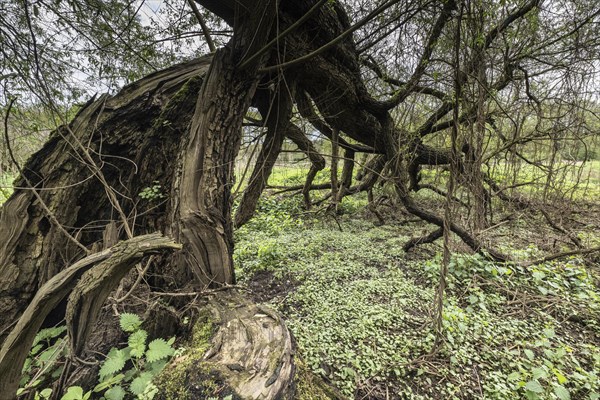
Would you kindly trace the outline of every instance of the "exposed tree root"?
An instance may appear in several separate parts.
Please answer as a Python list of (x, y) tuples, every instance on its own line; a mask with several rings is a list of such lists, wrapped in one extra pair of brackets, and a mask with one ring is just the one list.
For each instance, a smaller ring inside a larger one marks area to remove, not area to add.
[[(291, 336), (282, 319), (274, 310), (251, 302), (236, 290), (214, 293), (206, 308), (211, 316), (197, 323), (196, 329), (207, 330), (207, 324), (211, 326), (212, 335), (208, 349), (200, 354), (195, 353), (199, 348), (191, 348), (189, 352), (170, 364), (163, 373), (163, 378), (159, 379), (160, 399), (178, 395), (173, 392), (180, 388), (184, 389), (192, 399), (210, 397), (209, 391), (218, 390), (220, 394), (229, 393), (244, 399), (283, 399), (292, 398), (294, 390), (293, 384), (295, 371), (293, 360), (294, 347)], [(196, 340), (193, 346), (206, 347), (205, 344)]]

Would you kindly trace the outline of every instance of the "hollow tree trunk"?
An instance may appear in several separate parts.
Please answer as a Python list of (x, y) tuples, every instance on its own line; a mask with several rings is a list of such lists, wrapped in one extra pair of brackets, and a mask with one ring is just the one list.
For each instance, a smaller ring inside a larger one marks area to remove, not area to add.
[[(88, 249), (102, 242), (104, 226), (120, 224), (102, 186), (92, 172), (89, 164), (82, 161), (81, 150), (74, 143), (84, 143), (110, 185), (121, 193), (120, 202), (136, 235), (157, 231), (169, 232), (171, 207), (167, 197), (173, 184), (181, 139), (187, 132), (202, 79), (211, 61), (211, 57), (204, 57), (153, 74), (125, 88), (115, 96), (102, 96), (86, 105), (69, 125), (69, 129), (62, 127), (53, 132), (42, 149), (32, 156), (24, 168), (24, 172), (55, 219)], [(41, 286), (60, 271), (84, 255), (82, 250), (72, 243), (54, 223), (30, 189), (17, 189), (1, 208), (0, 223), (0, 345), (8, 333), (8, 327), (15, 322)], [(160, 194), (153, 198), (138, 197), (144, 187), (159, 186)], [(27, 185), (22, 177), (15, 182), (19, 188)], [(57, 321), (63, 318), (60, 309), (52, 319)]]

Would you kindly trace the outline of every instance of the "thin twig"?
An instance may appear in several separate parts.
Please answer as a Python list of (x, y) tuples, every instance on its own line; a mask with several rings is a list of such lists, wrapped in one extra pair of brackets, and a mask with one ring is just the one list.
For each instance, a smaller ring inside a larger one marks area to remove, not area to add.
[(187, 0), (194, 14), (199, 22), (208, 46), (211, 53), (213, 53), (216, 51), (216, 47), (213, 41), (208, 28), (201, 13), (200, 12), (194, 0)]

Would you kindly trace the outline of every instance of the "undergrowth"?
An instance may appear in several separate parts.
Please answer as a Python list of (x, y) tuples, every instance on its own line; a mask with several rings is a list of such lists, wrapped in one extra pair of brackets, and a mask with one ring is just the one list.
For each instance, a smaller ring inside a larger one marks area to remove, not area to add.
[(12, 186), (12, 182), (14, 178), (14, 176), (9, 174), (0, 174), (0, 206), (9, 198), (13, 191)]
[[(81, 386), (69, 386), (59, 400), (87, 400), (93, 398), (103, 400), (119, 400), (128, 399), (151, 400), (158, 392), (158, 388), (151, 382), (164, 368), (176, 351), (172, 346), (175, 338), (167, 340), (158, 338), (148, 342), (148, 334), (141, 326), (142, 320), (135, 314), (122, 313), (119, 322), (121, 329), (128, 335), (127, 346), (120, 348), (113, 347), (106, 356), (99, 370), (98, 383), (92, 390), (86, 391)], [(59, 326), (52, 328), (42, 329), (36, 336), (31, 350), (23, 368), (23, 372), (17, 396), (40, 400), (52, 398), (52, 388), (39, 389), (44, 385), (55, 381), (60, 377), (64, 367), (64, 358), (68, 356), (65, 334), (66, 326)]]
[(236, 233), (235, 263), (240, 281), (249, 283), (267, 274), (275, 282), (284, 282), (286, 289), (268, 296), (272, 305), (282, 311), (298, 342), (299, 354), (308, 367), (352, 398), (446, 399), (598, 399), (600, 391), (600, 294), (597, 276), (578, 258), (525, 268), (488, 262), (478, 256), (457, 254), (450, 265), (443, 317), (443, 345), (435, 351), (432, 318), (433, 300), (439, 277), (441, 256), (409, 261), (402, 249), (403, 242), (415, 234), (413, 226), (387, 225), (376, 227), (372, 222), (346, 217), (311, 219), (303, 218), (298, 204), (272, 199), (262, 204), (257, 217)]

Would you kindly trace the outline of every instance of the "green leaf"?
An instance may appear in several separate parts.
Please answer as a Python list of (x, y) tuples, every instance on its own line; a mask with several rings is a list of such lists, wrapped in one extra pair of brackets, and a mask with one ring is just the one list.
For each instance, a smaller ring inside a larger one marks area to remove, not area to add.
[(57, 368), (50, 374), (50, 377), (56, 380), (57, 379), (60, 377), (64, 369), (64, 366), (61, 366)]
[(560, 400), (570, 400), (571, 398), (569, 391), (564, 386), (558, 385), (554, 387), (554, 392)]
[(126, 362), (128, 359), (124, 351), (112, 348), (102, 366), (99, 373), (100, 375), (100, 380), (103, 381), (107, 377), (121, 371), (124, 367)]
[(124, 389), (119, 385), (117, 385), (106, 391), (104, 397), (108, 400), (123, 400), (125, 397), (126, 393)]
[(555, 376), (556, 376), (558, 383), (561, 385), (567, 382), (567, 378), (561, 373), (561, 371), (554, 369), (553, 371)]
[(146, 357), (148, 362), (152, 362), (167, 358), (172, 355), (175, 351), (172, 346), (167, 343), (164, 339), (158, 338), (160, 339), (156, 339), (149, 343), (148, 349), (146, 353)]
[(520, 379), (521, 378), (521, 374), (519, 372), (515, 371), (508, 375), (507, 379), (510, 381), (516, 381)]
[(537, 380), (532, 380), (528, 382), (527, 382), (525, 386), (525, 389), (532, 392), (537, 393), (541, 393), (545, 390), (543, 388)]
[(146, 369), (150, 371), (155, 375), (156, 375), (163, 370), (167, 363), (167, 359), (162, 359), (164, 360), (160, 360), (146, 364)]
[(537, 393), (530, 391), (526, 391), (525, 394), (526, 399), (529, 400), (540, 400), (540, 398)]
[(536, 271), (531, 275), (537, 280), (541, 280), (546, 277), (545, 273), (544, 273), (540, 271)]
[(555, 337), (555, 333), (554, 329), (550, 328), (547, 328), (543, 330), (544, 334), (547, 338), (553, 338)]
[(537, 368), (533, 368), (532, 372), (532, 376), (534, 380), (536, 380), (540, 378), (546, 378), (548, 374), (547, 373), (545, 369), (540, 367), (535, 367)]
[(62, 348), (61, 350), (60, 346), (64, 339), (61, 340), (41, 353), (37, 358), (38, 364), (43, 364), (52, 365), (60, 357)]
[(39, 353), (39, 352), (43, 347), (43, 345), (41, 344), (37, 344), (39, 345), (34, 346), (31, 350), (29, 354), (31, 355), (29, 356), (34, 356)]
[(147, 332), (143, 330), (138, 330), (131, 334), (128, 340), (128, 344), (131, 350), (130, 353), (132, 357), (139, 358), (143, 356), (146, 350), (146, 346)]
[(116, 384), (120, 383), (125, 377), (125, 375), (123, 374), (118, 374), (118, 375), (106, 379), (94, 387), (93, 391), (97, 393), (105, 390)]
[(120, 325), (121, 329), (125, 332), (134, 332), (139, 329), (142, 323), (141, 319), (136, 314), (128, 313), (123, 313), (120, 317)]
[(68, 388), (66, 393), (61, 397), (61, 400), (82, 400), (83, 398), (83, 390), (81, 387), (77, 386), (72, 386)]
[(131, 392), (136, 395), (142, 394), (146, 388), (153, 378), (153, 374), (149, 372), (143, 372), (140, 376), (136, 378), (131, 382), (130, 389)]
[(44, 389), (39, 393), (40, 395), (43, 399), (47, 399), (50, 398), (51, 392), (52, 394), (52, 390), (51, 388), (47, 388), (45, 389)]
[(41, 342), (41, 341), (50, 339), (55, 338), (59, 336), (66, 330), (66, 326), (62, 325), (62, 326), (50, 328), (46, 328), (39, 331), (35, 337), (32, 346), (34, 346)]
[(528, 359), (533, 360), (535, 356), (532, 350), (528, 349), (525, 349), (524, 352)]

